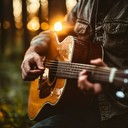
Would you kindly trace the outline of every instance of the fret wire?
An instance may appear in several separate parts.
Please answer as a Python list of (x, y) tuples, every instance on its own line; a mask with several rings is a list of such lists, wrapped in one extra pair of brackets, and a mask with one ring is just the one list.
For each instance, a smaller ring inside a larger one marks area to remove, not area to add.
[(116, 72), (116, 76), (124, 77), (128, 78), (128, 74), (123, 71), (125, 70), (119, 70)]
[[(118, 71), (116, 72), (116, 76), (123, 76), (123, 77), (128, 78), (128, 75), (127, 74), (124, 74), (124, 71), (122, 70), (121, 71)], [(72, 70), (70, 70), (71, 71), (75, 73), (75, 70), (76, 72), (78, 71), (79, 72), (82, 70), (82, 68), (81, 69), (78, 69), (74, 67), (72, 68)], [(66, 70), (66, 71), (68, 70), (69, 71), (69, 69), (66, 67), (65, 66), (61, 67), (61, 70), (63, 70), (63, 71)], [(101, 73), (99, 70), (96, 69), (94, 70), (95, 71), (95, 73)], [(58, 65), (54, 66), (55, 67), (55, 70), (58, 67)], [(103, 71), (102, 74), (104, 75), (105, 73)], [(88, 70), (88, 71), (92, 71), (92, 70)], [(47, 66), (50, 66), (50, 65), (47, 65)], [(52, 68), (52, 71), (54, 68)], [(85, 68), (83, 68), (84, 70)], [(107, 71), (106, 73), (108, 73)], [(109, 72), (110, 72), (110, 69)], [(53, 67), (53, 66), (52, 66)], [(60, 68), (60, 67), (59, 67)], [(51, 68), (50, 68), (51, 69)], [(71, 68), (70, 68), (71, 69)]]
[[(63, 74), (70, 75), (70, 76), (77, 75), (78, 77), (79, 73), (78, 71), (72, 72), (59, 70), (52, 70), (51, 69), (52, 73), (59, 75), (57, 76), (62, 76)], [(108, 79), (109, 74), (104, 73), (100, 72), (98, 75), (102, 76), (106, 76)], [(97, 75), (96, 73), (95, 75)]]
[[(89, 65), (81, 64), (80, 63), (68, 63), (68, 62), (66, 62), (64, 63), (64, 62), (59, 62), (59, 64), (60, 66), (65, 66), (66, 65), (67, 66), (67, 65), (76, 68), (76, 67), (80, 67), (83, 68), (83, 65), (84, 67), (88, 67), (88, 66), (91, 68), (91, 67), (95, 67), (91, 65), (90, 66)], [(51, 64), (52, 65), (52, 64), (57, 64), (58, 65), (58, 63), (55, 62), (52, 62), (52, 63), (50, 62), (50, 63), (46, 63), (46, 64)], [(82, 66), (82, 67), (81, 66)]]
[[(100, 68), (93, 65), (86, 64), (74, 63), (63, 62), (53, 61), (54, 60), (45, 62), (46, 65), (44, 66), (48, 67), (52, 70), (52, 74), (53, 72), (58, 76), (56, 77), (61, 77), (59, 76), (66, 78), (64, 77), (69, 78), (78, 78), (79, 72), (84, 69), (89, 70), (87, 71), (92, 71), (92, 68), (96, 74), (97, 72), (98, 74), (98, 76), (95, 75), (95, 79), (103, 79), (107, 78), (108, 79), (109, 74), (108, 74), (110, 71), (110, 69)], [(117, 73), (116, 76), (120, 76), (121, 74), (119, 73), (123, 73), (123, 70), (119, 71), (117, 71), (118, 75)], [(124, 79), (122, 78), (121, 78), (116, 77), (115, 80), (122, 81), (122, 83)], [(70, 68), (70, 72), (69, 70)], [(80, 68), (82, 69), (79, 69)]]
[[(61, 67), (61, 69), (66, 69), (66, 70), (73, 69), (75, 70), (77, 69), (79, 71), (83, 70), (84, 69), (88, 70), (88, 71), (92, 71), (90, 68), (87, 68), (87, 66), (84, 66), (82, 67), (80, 66), (79, 67), (77, 66), (77, 67), (73, 66), (71, 64), (69, 65), (66, 63), (66, 68), (65, 65), (63, 67)], [(51, 64), (49, 65), (49, 64), (46, 64), (46, 67), (49, 67), (50, 66), (57, 68), (58, 67), (58, 65), (54, 65), (54, 66), (52, 66)], [(93, 67), (93, 71), (97, 72), (97, 71), (101, 71), (102, 68), (99, 68), (99, 67), (98, 68), (95, 68), (95, 71)], [(110, 69), (109, 70), (108, 69), (106, 70), (106, 69), (104, 71), (107, 71), (108, 70), (110, 72)], [(63, 66), (59, 64), (59, 68), (60, 66)], [(78, 68), (81, 67), (81, 69), (80, 70)], [(68, 67), (70, 67), (68, 68)], [(67, 66), (68, 65), (68, 66)]]
[[(64, 78), (64, 79), (68, 78), (73, 79), (77, 79), (78, 77), (78, 75), (72, 75), (72, 76), (69, 74), (64, 74), (60, 77), (60, 76), (61, 75), (57, 74), (58, 75), (52, 73), (49, 75), (54, 75), (55, 76), (56, 75), (58, 79), (59, 78)], [(101, 81), (99, 82), (103, 81), (106, 82), (104, 81), (108, 82), (108, 77), (101, 75), (100, 75), (96, 77), (95, 75), (94, 80), (96, 80)], [(124, 78), (116, 77), (115, 80), (117, 80), (119, 82), (124, 82)], [(107, 78), (107, 79), (106, 80), (106, 78)], [(99, 79), (100, 79), (101, 80), (99, 80)]]
[[(76, 70), (72, 70), (72, 72), (70, 69), (70, 72), (67, 68), (63, 69), (59, 69), (59, 67), (56, 71), (56, 68), (48, 68), (53, 72), (59, 72), (60, 70), (60, 73), (66, 73), (75, 74), (79, 74), (80, 71), (83, 71), (79, 69)], [(97, 74), (97, 73), (103, 75), (107, 74), (109, 77), (109, 74), (105, 72), (102, 72), (98, 71), (94, 73)], [(65, 69), (66, 69), (66, 70), (65, 71)]]
[[(96, 66), (87, 64), (73, 63), (63, 62), (59, 61), (59, 63), (58, 61), (59, 65), (63, 66), (62, 67), (66, 65), (67, 67), (67, 65), (72, 67), (73, 66), (75, 68), (85, 68), (83, 69), (87, 68), (91, 69), (89, 70), (96, 68)], [(57, 61), (46, 61), (47, 64), (57, 64)], [(110, 71), (110, 69), (102, 68), (99, 69), (101, 70)]]
[[(91, 68), (93, 66), (87, 65), (89, 64), (85, 65), (87, 64), (82, 64), (82, 66), (81, 68), (81, 64), (77, 63), (72, 63), (64, 62), (66, 63), (62, 62), (57, 63), (57, 61), (47, 61), (46, 65), (47, 63), (47, 66), (51, 66), (57, 68), (57, 67), (59, 63), (59, 67), (62, 69), (69, 70), (70, 68), (71, 71), (76, 70), (80, 71), (81, 70), (85, 69), (89, 71), (92, 71)], [(101, 72), (105, 71), (107, 73), (108, 72), (109, 74), (110, 70), (111, 69), (105, 69), (100, 67), (97, 67), (97, 69), (96, 67), (94, 71), (94, 68), (93, 69), (94, 72), (95, 70), (95, 73), (99, 73), (100, 70), (100, 72), (103, 71)], [(120, 70), (116, 72), (116, 76), (123, 76), (128, 77), (128, 75), (123, 73), (125, 72), (122, 70)], [(80, 70), (76, 69), (80, 67), (81, 69)], [(78, 66), (75, 65), (74, 67), (74, 64), (77, 64)], [(54, 64), (54, 66), (51, 65)], [(65, 67), (66, 64), (66, 69)]]
[[(59, 70), (64, 71), (62, 72), (68, 71), (69, 73), (69, 69), (68, 68), (64, 66), (65, 67), (61, 68), (58, 66), (54, 67), (56, 66), (52, 67), (54, 66), (50, 67), (49, 69), (57, 71), (56, 70), (56, 69)], [(70, 68), (70, 71), (74, 73), (78, 73), (84, 69), (86, 68), (80, 69), (74, 68)], [(99, 70), (95, 69), (94, 72), (97, 73), (108, 74), (108, 72), (102, 72)], [(92, 70), (87, 70), (90, 71)], [(47, 64), (46, 66), (48, 66)]]

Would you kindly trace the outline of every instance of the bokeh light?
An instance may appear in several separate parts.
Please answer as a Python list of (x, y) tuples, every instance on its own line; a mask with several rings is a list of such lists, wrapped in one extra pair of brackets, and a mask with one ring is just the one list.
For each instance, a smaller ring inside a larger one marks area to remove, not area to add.
[(3, 28), (5, 29), (9, 29), (10, 27), (10, 22), (8, 21), (4, 21), (3, 24)]
[(44, 30), (48, 30), (49, 28), (49, 24), (46, 22), (42, 22), (41, 25), (41, 29)]
[(38, 17), (34, 17), (28, 22), (27, 26), (28, 30), (32, 31), (36, 31), (40, 28), (39, 19)]
[(22, 4), (21, 0), (13, 0), (13, 11), (15, 23), (16, 28), (20, 29), (21, 27), (22, 29), (22, 21), (21, 23), (22, 19)]
[(41, 0), (41, 9), (43, 18), (46, 19), (48, 18), (48, 0)]
[(54, 25), (54, 30), (57, 31), (61, 31), (62, 29), (62, 23), (60, 22), (56, 22)]
[(38, 10), (40, 6), (39, 1), (40, 0), (27, 0), (27, 11), (32, 14), (32, 13), (35, 14)]

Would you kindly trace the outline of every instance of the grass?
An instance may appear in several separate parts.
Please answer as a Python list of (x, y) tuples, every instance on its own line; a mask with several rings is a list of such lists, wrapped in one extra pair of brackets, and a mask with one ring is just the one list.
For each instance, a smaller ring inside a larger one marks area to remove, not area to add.
[(12, 56), (14, 57), (3, 57), (3, 58), (0, 64), (0, 127), (3, 128), (31, 128), (29, 127), (33, 125), (33, 122), (28, 119), (27, 110), (27, 102), (29, 90), (29, 84), (28, 82), (24, 82), (21, 77), (21, 72), (20, 67), (21, 61), (20, 57)]

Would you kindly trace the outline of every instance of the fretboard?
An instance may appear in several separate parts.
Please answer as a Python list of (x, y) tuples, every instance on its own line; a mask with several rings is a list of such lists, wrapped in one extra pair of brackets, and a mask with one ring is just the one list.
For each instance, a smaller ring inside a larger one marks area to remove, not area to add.
[(63, 78), (76, 79), (78, 78), (80, 71), (84, 70), (84, 69), (90, 74), (93, 79), (93, 80), (101, 82), (106, 82), (113, 83), (113, 81), (119, 82), (128, 83), (128, 70), (115, 70), (115, 68), (110, 68), (98, 67), (94, 65), (85, 64), (75, 63), (65, 62), (61, 62), (50, 60), (52, 61), (49, 61), (45, 62), (45, 66), (50, 69), (50, 73), (52, 73), (49, 75), (54, 75), (59, 78)]

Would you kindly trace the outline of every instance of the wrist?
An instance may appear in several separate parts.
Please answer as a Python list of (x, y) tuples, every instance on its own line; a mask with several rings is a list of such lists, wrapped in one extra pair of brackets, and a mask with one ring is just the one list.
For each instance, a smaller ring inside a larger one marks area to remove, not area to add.
[(45, 45), (45, 43), (40, 44), (42, 43), (38, 44), (30, 45), (29, 49), (26, 51), (26, 54), (29, 54), (34, 52), (40, 55), (40, 56), (44, 56), (46, 54), (48, 47), (49, 46)]

